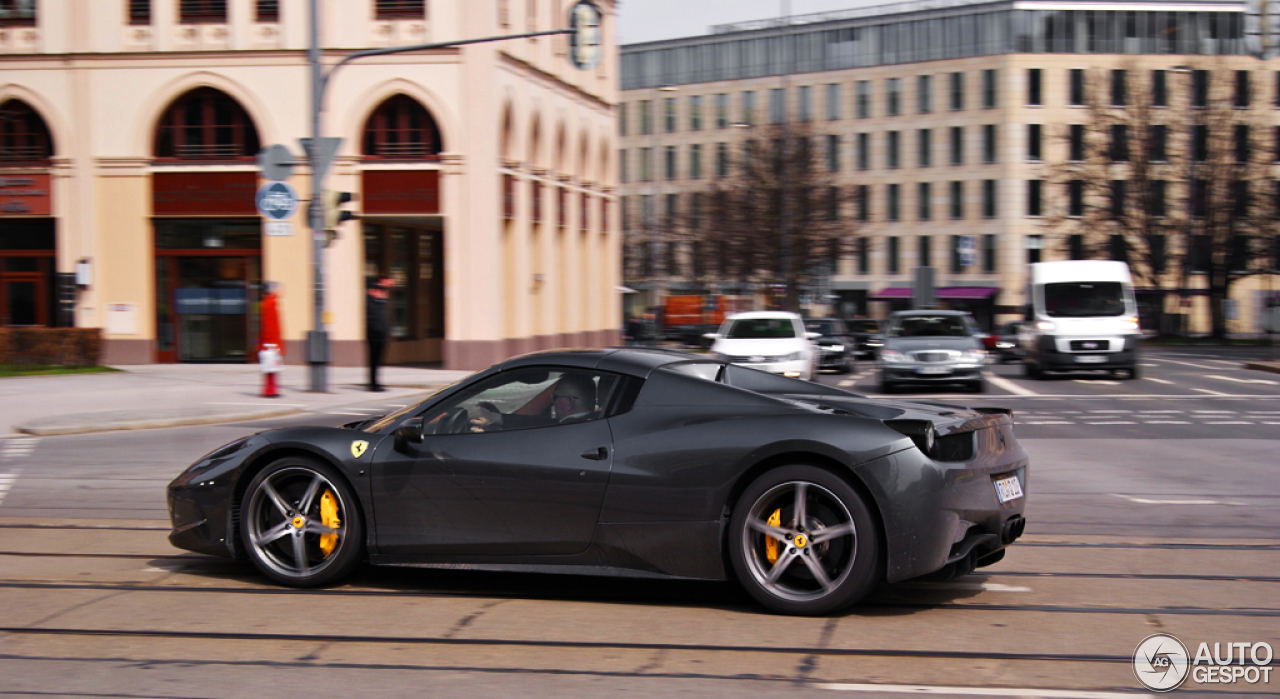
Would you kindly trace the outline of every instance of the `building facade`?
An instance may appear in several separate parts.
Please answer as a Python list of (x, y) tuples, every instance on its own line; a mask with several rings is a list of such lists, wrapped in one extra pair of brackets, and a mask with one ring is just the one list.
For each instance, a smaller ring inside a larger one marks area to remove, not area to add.
[[(267, 226), (255, 208), (254, 193), (264, 182), (254, 160), (262, 147), (282, 143), (304, 161), (298, 139), (311, 136), (308, 0), (43, 0), (0, 4), (0, 324), (103, 328), (105, 363), (254, 361), (261, 282), (279, 281), (287, 362), (305, 361), (303, 340), (314, 318), (313, 253), (304, 200), (286, 226)], [(335, 364), (363, 364), (366, 277), (391, 277), (389, 361), (474, 369), (535, 348), (616, 343), (620, 322), (614, 114), (618, 69), (615, 2), (602, 0), (602, 61), (590, 71), (571, 66), (566, 36), (539, 37), (359, 59), (331, 77), (322, 120), (323, 136), (343, 138), (324, 188), (353, 194), (357, 221), (343, 224), (324, 254), (325, 320)], [(355, 51), (544, 31), (566, 27), (571, 1), (518, 3), (505, 0), (322, 0), (319, 41), (326, 68)], [(305, 201), (311, 190), (309, 167), (299, 162), (289, 181)]]
[[(808, 290), (809, 313), (878, 318), (910, 304), (915, 267), (933, 267), (939, 304), (971, 311), (985, 328), (1023, 316), (1027, 263), (1080, 256), (1079, 246), (1047, 224), (1070, 194), (1054, 180), (1056, 166), (1073, 160), (1072, 135), (1091, 118), (1082, 85), (1101, 91), (1114, 84), (1110, 105), (1146, 100), (1154, 119), (1189, 107), (1193, 73), (1205, 68), (1214, 79), (1253, 87), (1245, 106), (1259, 125), (1253, 147), (1279, 153), (1280, 62), (1256, 58), (1258, 18), (1241, 2), (1049, 2), (1018, 0), (968, 3), (909, 3), (713, 28), (706, 36), (622, 46), (619, 173), (625, 237), (645, 243), (633, 248), (660, 259), (638, 267), (667, 273), (625, 279), (624, 284), (647, 292), (638, 305), (656, 304), (661, 294), (711, 291), (681, 277), (680, 251), (661, 242), (699, 197), (732, 173), (738, 155), (760, 126), (804, 123), (817, 166), (830, 171), (851, 194), (839, 214), (848, 230), (848, 243)], [(1208, 331), (1208, 302), (1203, 275), (1191, 274), (1182, 287), (1144, 289), (1144, 324), (1186, 305), (1191, 330)], [(1261, 314), (1280, 283), (1274, 274), (1249, 277), (1232, 287), (1239, 304), (1230, 331), (1258, 332)], [(1259, 183), (1258, 210), (1275, 215), (1274, 183)], [(1158, 84), (1162, 94), (1136, 94), (1137, 86)]]

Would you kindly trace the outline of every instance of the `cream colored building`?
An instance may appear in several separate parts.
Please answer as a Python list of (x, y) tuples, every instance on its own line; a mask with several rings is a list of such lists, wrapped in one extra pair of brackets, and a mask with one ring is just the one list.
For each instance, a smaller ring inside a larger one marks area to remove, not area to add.
[[(1072, 91), (1073, 75), (1090, 72), (1094, 89), (1106, 89), (1114, 70), (1166, 81), (1167, 101), (1154, 112), (1187, 109), (1189, 66), (1213, 69), (1213, 80), (1234, 80), (1237, 70), (1250, 73), (1251, 105), (1263, 122), (1280, 124), (1280, 61), (1254, 59), (1248, 30), (1256, 21), (1242, 2), (1004, 0), (968, 3), (905, 3), (793, 18), (790, 24), (768, 21), (716, 27), (706, 35), (622, 47), (620, 127), (624, 235), (643, 241), (661, 237), (669, 219), (686, 220), (693, 194), (708, 191), (731, 167), (756, 125), (806, 122), (820, 166), (834, 169), (841, 184), (854, 188), (854, 201), (840, 213), (851, 238), (844, 257), (814, 286), (809, 313), (878, 317), (909, 305), (914, 267), (933, 266), (941, 305), (972, 311), (984, 327), (1022, 317), (1028, 262), (1069, 258), (1070, 241), (1046, 231), (1048, 207), (1062, 205), (1064, 192), (1050, 191), (1050, 164), (1067, 160), (1070, 126), (1088, 121), (1087, 109)], [(1231, 293), (1240, 302), (1230, 332), (1258, 332), (1267, 293), (1280, 298), (1280, 275), (1259, 275), (1237, 283)], [(675, 262), (676, 275), (623, 280), (646, 294), (635, 305), (655, 304), (662, 294), (713, 292), (680, 276), (680, 249), (643, 245)], [(1204, 274), (1190, 276), (1192, 331), (1209, 331)], [(1167, 289), (1145, 289), (1140, 297), (1147, 310), (1178, 311), (1178, 297)], [(973, 236), (977, 253), (972, 265), (959, 265), (961, 236)], [(1278, 148), (1270, 127), (1256, 139), (1254, 148)], [(1266, 208), (1270, 209), (1270, 183), (1261, 183)], [(1130, 94), (1128, 100), (1152, 99), (1150, 95)]]
[[(265, 226), (252, 199), (262, 181), (254, 160), (259, 148), (281, 143), (302, 158), (298, 139), (311, 136), (308, 0), (43, 0), (9, 3), (0, 23), (0, 293), (4, 324), (102, 327), (106, 363), (254, 361), (260, 281), (279, 281), (287, 361), (300, 362), (313, 315), (312, 247), (303, 201), (287, 230)], [(531, 38), (363, 59), (344, 67), (330, 80), (322, 133), (344, 139), (324, 187), (354, 193), (358, 221), (346, 223), (324, 255), (325, 308), (335, 364), (364, 363), (365, 277), (392, 276), (390, 362), (441, 362), (445, 368), (475, 369), (518, 353), (542, 348), (615, 343), (620, 328), (614, 108), (617, 98), (616, 6), (614, 0), (599, 0), (603, 60), (586, 72), (570, 65), (565, 36)], [(570, 0), (530, 3), (501, 0), (321, 0), (320, 34), (327, 67), (353, 51), (550, 30), (566, 26)], [(298, 165), (289, 181), (305, 201), (312, 189), (306, 165)]]

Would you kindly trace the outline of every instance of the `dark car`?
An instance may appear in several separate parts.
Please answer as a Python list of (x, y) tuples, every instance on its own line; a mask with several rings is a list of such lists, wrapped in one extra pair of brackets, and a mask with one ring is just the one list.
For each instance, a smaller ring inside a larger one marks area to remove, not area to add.
[(898, 386), (907, 384), (928, 385), (962, 383), (978, 393), (985, 390), (984, 366), (988, 356), (980, 339), (983, 335), (970, 315), (962, 311), (940, 310), (917, 310), (891, 313), (879, 363), (881, 392), (890, 393)]
[(778, 612), (822, 615), (857, 601), (881, 581), (895, 582), (929, 574), (962, 574), (997, 561), (1023, 530), (1028, 455), (1014, 437), (1011, 411), (879, 401), (829, 387), (691, 355), (659, 350), (617, 349), (535, 354), (508, 360), (395, 413), (338, 427), (293, 427), (266, 431), (236, 440), (199, 459), (167, 487), (172, 543), (181, 549), (250, 560), (268, 579), (303, 588), (337, 582), (366, 560), (375, 564), (425, 566), (453, 565), (738, 581), (761, 603)]
[(806, 331), (820, 335), (812, 340), (818, 346), (818, 370), (831, 369), (845, 375), (856, 369), (856, 339), (849, 331), (843, 320), (838, 318), (805, 318), (804, 323)]
[(869, 319), (852, 319), (847, 321), (847, 326), (856, 343), (856, 356), (862, 358), (875, 359), (883, 345), (884, 336), (881, 321)]
[(991, 334), (992, 340), (988, 350), (993, 353), (996, 360), (1002, 363), (1017, 360), (1022, 360), (1025, 356), (1025, 351), (1019, 344), (1019, 335), (1023, 322), (1019, 321), (1012, 321), (998, 327), (995, 333)]

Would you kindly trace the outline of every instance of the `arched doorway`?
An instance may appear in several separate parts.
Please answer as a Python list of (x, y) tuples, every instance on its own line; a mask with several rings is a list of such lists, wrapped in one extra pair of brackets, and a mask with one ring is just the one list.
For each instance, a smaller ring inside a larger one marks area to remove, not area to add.
[(216, 89), (204, 87), (189, 91), (171, 103), (156, 124), (153, 152), (153, 196), (156, 306), (157, 362), (253, 362), (258, 330), (257, 304), (261, 283), (261, 224), (253, 202), (257, 181), (256, 172), (211, 168), (206, 172), (166, 171), (166, 166), (195, 164), (212, 165), (252, 163), (260, 147), (257, 128), (238, 101)]
[(403, 93), (386, 99), (371, 113), (362, 130), (362, 224), (365, 277), (390, 277), (394, 282), (388, 301), (390, 336), (385, 358), (389, 364), (436, 363), (443, 359), (444, 317), (444, 235), (439, 196), (439, 158), (444, 146), (439, 129), (426, 107)]
[(54, 144), (44, 119), (25, 102), (13, 98), (0, 104), (0, 326), (53, 326), (74, 324), (69, 302), (65, 310), (59, 307), (56, 268), (56, 222), (52, 215), (50, 166), (54, 151)]

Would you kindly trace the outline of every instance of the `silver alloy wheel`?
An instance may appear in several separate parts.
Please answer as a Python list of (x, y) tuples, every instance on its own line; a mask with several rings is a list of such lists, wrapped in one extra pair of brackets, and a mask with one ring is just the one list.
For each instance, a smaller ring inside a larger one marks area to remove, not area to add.
[[(315, 471), (304, 467), (290, 467), (272, 473), (255, 488), (245, 509), (243, 520), (251, 543), (260, 562), (282, 577), (299, 580), (317, 576), (340, 559), (338, 553), (346, 542), (346, 526), (343, 522), (335, 529), (324, 525), (320, 511), (322, 494), (328, 490), (337, 500), (339, 518), (345, 521), (352, 509), (343, 497), (343, 490)], [(320, 540), (322, 535), (337, 535), (337, 542), (328, 555), (321, 549)]]
[[(794, 602), (809, 602), (822, 599), (838, 589), (850, 574), (858, 554), (858, 531), (848, 508), (836, 495), (823, 486), (807, 481), (788, 481), (770, 488), (753, 503), (743, 525), (746, 530), (740, 538), (744, 560), (756, 584), (778, 599)], [(779, 542), (776, 561), (769, 561), (768, 542), (770, 538)], [(781, 513), (779, 526), (769, 525), (768, 520), (775, 510)]]

